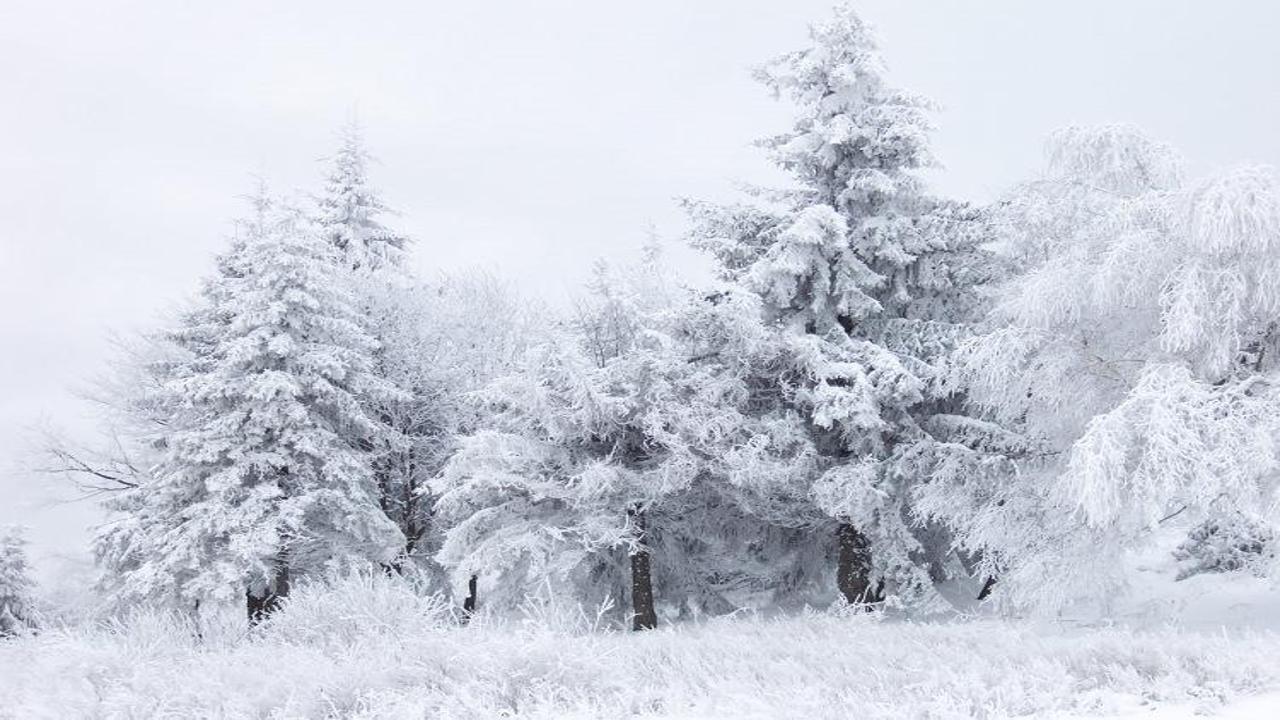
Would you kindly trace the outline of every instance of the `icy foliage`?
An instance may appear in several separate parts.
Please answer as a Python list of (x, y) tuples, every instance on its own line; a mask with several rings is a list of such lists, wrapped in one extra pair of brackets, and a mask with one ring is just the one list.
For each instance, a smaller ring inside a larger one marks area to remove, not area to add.
[(1080, 184), (1126, 196), (1134, 196), (1150, 191), (1170, 191), (1181, 186), (1184, 176), (1183, 161), (1169, 146), (1153, 141), (1132, 125), (1110, 125), (1093, 127), (1070, 126), (1054, 132), (1048, 144), (1047, 175), (1050, 179)]
[(369, 312), (365, 323), (379, 338), (375, 369), (379, 376), (401, 392), (392, 398), (382, 395), (365, 399), (379, 430), (372, 445), (372, 463), (378, 483), (380, 505), (405, 535), (405, 545), (395, 564), (412, 563), (423, 568), (435, 568), (434, 555), (440, 547), (442, 529), (433, 516), (434, 497), (428, 486), (457, 448), (459, 437), (476, 430), (483, 418), (469, 396), (497, 377), (511, 373), (530, 340), (539, 332), (533, 321), (535, 307), (523, 302), (506, 284), (482, 272), (438, 277), (431, 281), (375, 282), (368, 278), (361, 286)]
[(1271, 167), (1243, 167), (1208, 178), (1183, 195), (1176, 210), (1178, 263), (1163, 281), (1161, 296), (1161, 347), (1196, 364), (1209, 377), (1216, 380), (1222, 375), (1258, 372), (1272, 366), (1267, 354), (1274, 354), (1277, 337), (1276, 321), (1280, 316), (1280, 179)]
[(20, 528), (14, 527), (0, 528), (0, 638), (22, 634), (36, 626), (36, 612), (33, 596), (33, 583), (26, 552), (26, 540)]
[(746, 283), (762, 296), (768, 306), (776, 308), (779, 315), (796, 324), (802, 333), (807, 326), (823, 334), (839, 329), (839, 317), (862, 317), (879, 309), (879, 303), (864, 290), (882, 280), (860, 260), (847, 243), (848, 230), (844, 217), (825, 205), (806, 208), (778, 233), (776, 240), (750, 268)]
[(49, 469), (69, 476), (81, 489), (91, 494), (112, 493), (134, 490), (150, 482), (152, 469), (160, 462), (169, 447), (174, 426), (172, 421), (188, 403), (179, 381), (201, 371), (229, 320), (225, 307), (234, 300), (235, 284), (243, 275), (242, 263), (247, 242), (265, 235), (274, 212), (278, 211), (265, 181), (260, 180), (247, 199), (251, 212), (236, 221), (228, 251), (214, 258), (214, 273), (202, 282), (200, 295), (161, 317), (161, 328), (115, 339), (116, 354), (107, 373), (97, 380), (88, 397), (104, 412), (106, 442), (93, 446), (72, 443), (52, 435), (47, 450)]
[[(337, 494), (359, 494), (359, 512), (337, 511), (352, 518), (353, 545), (367, 542), (361, 533), (378, 532), (384, 536), (355, 555), (409, 571), (409, 565), (432, 572), (441, 537), (426, 485), (455, 449), (458, 436), (475, 429), (480, 418), (466, 395), (510, 370), (537, 328), (537, 305), (519, 300), (502, 282), (482, 273), (442, 275), (428, 282), (415, 279), (390, 252), (375, 253), (390, 262), (353, 263), (348, 247), (335, 242), (335, 234), (368, 239), (376, 251), (392, 233), (375, 220), (384, 207), (365, 179), (366, 150), (350, 129), (336, 163), (332, 181), (317, 201), (322, 211), (317, 221), (273, 200), (262, 185), (251, 199), (252, 213), (243, 221), (196, 303), (168, 323), (169, 328), (121, 343), (121, 360), (94, 394), (106, 410), (111, 440), (103, 451), (92, 451), (58, 442), (50, 447), (51, 467), (72, 475), (86, 491), (111, 493), (107, 503), (116, 515), (99, 536), (98, 551), (105, 567), (104, 584), (118, 600), (171, 596), (188, 581), (156, 566), (164, 552), (178, 553), (178, 542), (192, 542), (190, 564), (209, 549), (202, 536), (169, 533), (163, 553), (153, 545), (165, 524), (195, 525), (175, 507), (161, 513), (154, 505), (195, 502), (194, 478), (188, 483), (194, 495), (161, 496), (167, 481), (156, 474), (174, 470), (176, 450), (197, 428), (206, 430), (214, 401), (193, 398), (195, 383), (235, 371), (216, 367), (235, 329), (236, 316), (251, 313), (284, 335), (242, 359), (247, 373), (279, 370), (324, 376), (344, 394), (339, 399), (285, 383), (282, 391), (298, 401), (292, 409), (264, 395), (244, 399), (246, 420), (272, 422), (249, 401), (286, 411), (279, 424), (318, 418), (334, 435), (316, 446), (333, 440), (353, 452), (318, 469), (316, 481), (348, 486)], [(259, 513), (240, 516), (244, 533), (253, 525), (270, 541), (282, 521), (274, 499), (258, 503)], [(277, 431), (223, 429), (264, 451), (283, 437)], [(292, 352), (304, 336), (336, 345), (332, 359)], [(256, 286), (273, 263), (294, 263), (276, 276), (275, 298)], [(401, 542), (374, 518), (361, 518), (368, 500), (400, 529)], [(339, 216), (323, 210), (350, 205), (364, 209)], [(147, 580), (120, 571), (151, 566)], [(372, 546), (394, 541), (390, 555)], [(342, 544), (345, 527), (329, 541)], [(214, 491), (206, 502), (226, 499)], [(356, 188), (350, 204), (342, 194)]]
[(1017, 188), (998, 208), (1001, 250), (1019, 269), (1000, 293), (989, 332), (963, 345), (960, 381), (978, 407), (1027, 440), (1016, 481), (960, 484), (968, 501), (939, 506), (970, 547), (985, 552), (1009, 602), (1054, 608), (1078, 598), (1105, 599), (1124, 583), (1121, 556), (1150, 538), (1153, 528), (1168, 522), (1191, 528), (1208, 518), (1241, 513), (1248, 523), (1265, 522), (1273, 507), (1280, 434), (1280, 393), (1275, 384), (1276, 292), (1280, 261), (1277, 212), (1280, 202), (1273, 170), (1249, 167), (1216, 175), (1183, 190), (1178, 184), (1180, 161), (1166, 148), (1125, 127), (1065, 130), (1055, 136), (1046, 177)]
[[(834, 19), (810, 27), (811, 47), (781, 56), (760, 69), (757, 76), (777, 94), (789, 97), (802, 111), (792, 131), (767, 141), (779, 165), (794, 173), (805, 189), (808, 204), (826, 204), (838, 210), (884, 204), (914, 204), (923, 190), (917, 177), (909, 171), (934, 164), (929, 147), (929, 102), (889, 86), (871, 31), (848, 4), (838, 7)], [(871, 227), (884, 227), (885, 217), (875, 212), (863, 220)], [(905, 224), (889, 223), (888, 232), (906, 230)]]

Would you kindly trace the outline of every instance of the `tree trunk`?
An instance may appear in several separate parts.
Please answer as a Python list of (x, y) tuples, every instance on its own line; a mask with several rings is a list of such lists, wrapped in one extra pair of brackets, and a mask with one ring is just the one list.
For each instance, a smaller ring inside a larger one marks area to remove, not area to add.
[(633, 630), (637, 631), (657, 628), (657, 620), (652, 585), (650, 555), (644, 544), (646, 540), (646, 527), (644, 512), (636, 507), (627, 512), (638, 532), (637, 548), (630, 553), (631, 579), (631, 590), (633, 613)]
[(979, 601), (985, 600), (989, 597), (997, 582), (995, 576), (989, 576), (985, 581), (977, 597)]
[(476, 610), (477, 606), (477, 593), (478, 575), (473, 575), (469, 577), (468, 588), (468, 596), (464, 599), (463, 606), (463, 622), (469, 620)]
[(262, 622), (268, 615), (277, 610), (283, 598), (288, 596), (290, 588), (290, 577), (287, 565), (282, 563), (278, 569), (276, 577), (271, 580), (261, 594), (255, 594), (251, 589), (246, 591), (246, 606), (249, 623), (253, 627)]
[(839, 548), (837, 574), (837, 585), (845, 600), (851, 604), (879, 602), (883, 599), (883, 582), (878, 583), (873, 589), (870, 581), (871, 571), (871, 555), (868, 539), (850, 523), (841, 523), (837, 529), (838, 544)]

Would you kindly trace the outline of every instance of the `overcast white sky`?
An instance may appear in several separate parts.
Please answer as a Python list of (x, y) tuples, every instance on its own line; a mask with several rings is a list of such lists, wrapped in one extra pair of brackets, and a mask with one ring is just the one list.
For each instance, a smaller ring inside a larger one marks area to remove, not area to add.
[[(832, 0), (735, 0), (379, 2), (152, 2), (2, 0), (0, 15), (0, 521), (28, 524), (45, 577), (52, 573), (55, 553), (80, 554), (95, 514), (87, 504), (60, 505), (47, 480), (22, 471), (23, 429), (42, 420), (83, 429), (86, 410), (71, 391), (104, 367), (108, 333), (141, 327), (196, 288), (256, 172), (281, 189), (312, 187), (337, 128), (355, 105), (380, 164), (374, 176), (389, 202), (402, 211), (401, 227), (417, 239), (416, 264), (425, 271), (485, 264), (552, 300), (578, 284), (593, 258), (632, 253), (650, 222), (670, 238), (682, 228), (673, 196), (728, 197), (735, 180), (760, 181), (772, 176), (751, 140), (784, 128), (788, 112), (749, 79), (749, 66), (804, 43), (806, 22), (825, 17)], [(1097, 0), (946, 2), (934, 0), (864, 0), (855, 4), (877, 28), (895, 81), (942, 103), (936, 149), (948, 168), (935, 176), (939, 190), (982, 202), (1037, 167), (1043, 135), (1067, 123), (1133, 122), (1183, 150), (1195, 171), (1250, 160), (1280, 164), (1280, 2), (1244, 1)]]

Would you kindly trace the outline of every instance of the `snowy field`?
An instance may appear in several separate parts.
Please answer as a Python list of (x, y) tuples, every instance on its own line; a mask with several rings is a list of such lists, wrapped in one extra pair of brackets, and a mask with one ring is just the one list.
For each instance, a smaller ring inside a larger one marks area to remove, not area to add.
[(617, 631), (591, 615), (533, 602), (520, 620), (457, 626), (445, 605), (389, 582), (365, 580), (336, 589), (305, 589), (266, 627), (247, 635), (234, 617), (202, 626), (202, 641), (190, 626), (158, 614), (139, 614), (126, 621), (89, 629), (56, 630), (0, 645), (0, 718), (607, 718), (620, 717), (725, 718), (984, 718), (1020, 717), (1273, 718), (1280, 712), (1280, 637), (1261, 629), (1190, 627), (1100, 627), (982, 619), (927, 623), (814, 614), (778, 619), (739, 617), (666, 627), (643, 635)]

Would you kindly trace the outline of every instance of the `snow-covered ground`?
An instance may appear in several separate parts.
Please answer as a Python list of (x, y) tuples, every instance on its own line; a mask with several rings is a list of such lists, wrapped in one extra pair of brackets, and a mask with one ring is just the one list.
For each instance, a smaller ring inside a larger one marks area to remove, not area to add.
[(1140, 708), (1129, 714), (1129, 717), (1148, 717), (1160, 720), (1200, 720), (1208, 715), (1223, 720), (1274, 720), (1280, 713), (1280, 693), (1268, 693), (1263, 695), (1251, 697), (1231, 704), (1218, 711), (1207, 712), (1203, 709), (1192, 706)]
[(1280, 637), (1262, 629), (1138, 624), (1107, 626), (985, 619), (924, 623), (819, 614), (773, 619), (742, 616), (675, 626), (641, 634), (613, 631), (589, 614), (532, 602), (523, 621), (480, 620), (458, 628), (444, 604), (379, 578), (364, 579), (335, 589), (302, 588), (291, 607), (258, 632), (246, 633), (234, 615), (205, 625), (199, 640), (191, 627), (159, 613), (142, 613), (112, 624), (82, 624), (0, 644), (0, 718), (615, 718), (1000, 718), (1004, 717), (1189, 718), (1207, 715), (1240, 720), (1280, 717)]

